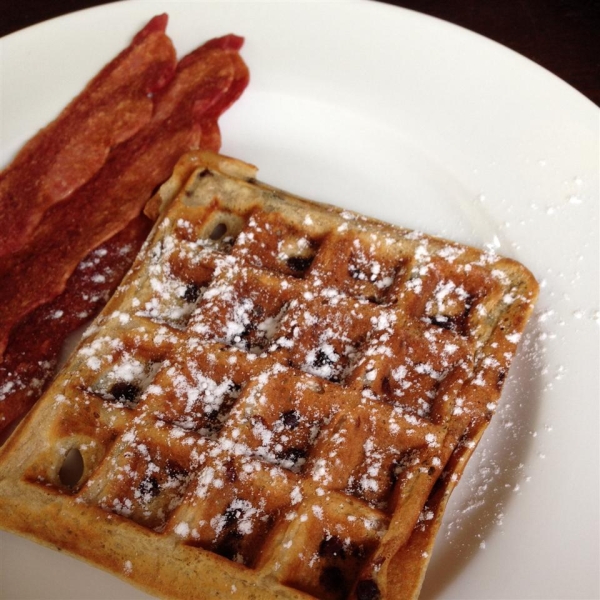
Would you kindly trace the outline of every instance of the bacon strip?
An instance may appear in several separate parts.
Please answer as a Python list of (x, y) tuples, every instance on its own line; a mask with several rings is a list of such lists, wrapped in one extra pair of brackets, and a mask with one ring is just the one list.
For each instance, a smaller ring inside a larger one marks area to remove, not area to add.
[[(66, 201), (55, 205), (47, 211), (31, 242), (24, 250), (5, 261), (6, 274), (0, 277), (0, 320), (9, 330), (26, 314), (40, 304), (63, 291), (67, 279), (88, 250), (106, 240), (138, 214), (157, 186), (167, 178), (179, 156), (186, 151), (200, 147), (202, 119), (206, 112), (211, 118), (220, 113), (239, 95), (240, 84), (232, 86), (237, 72), (247, 72), (237, 53), (211, 46), (193, 54), (193, 60), (183, 60), (171, 85), (158, 99), (153, 120), (137, 135), (115, 149), (100, 172)], [(8, 333), (4, 331), (0, 345), (2, 350)]]
[(101, 70), (53, 122), (43, 129), (22, 148), (8, 168), (0, 174), (0, 211), (3, 221), (0, 239), (0, 258), (20, 249), (29, 241), (36, 227), (49, 207), (64, 200), (93, 177), (103, 165), (113, 147), (131, 138), (151, 120), (154, 106), (152, 95), (166, 86), (173, 76), (176, 66), (176, 53), (170, 39), (165, 33), (168, 15), (159, 15), (151, 20), (134, 38), (131, 44)]
[(105, 243), (87, 255), (68, 280), (65, 291), (59, 296), (30, 313), (12, 332), (4, 359), (0, 365), (0, 444), (4, 435), (18, 418), (28, 411), (43, 392), (55, 372), (59, 355), (67, 337), (94, 317), (103, 307), (129, 268), (150, 230), (152, 222), (141, 214), (125, 228)]
[(223, 49), (212, 42), (183, 59), (171, 84), (157, 95), (155, 115), (149, 124), (135, 136), (114, 149), (103, 167), (93, 179), (73, 193), (69, 199), (53, 206), (47, 210), (30, 243), (23, 250), (8, 257), (0, 274), (0, 353), (4, 352), (9, 331), (31, 310), (62, 292), (69, 276), (90, 248), (103, 243), (139, 213), (155, 188), (167, 178), (180, 155), (188, 150), (200, 147), (203, 120), (214, 120), (238, 97), (248, 81), (247, 69), (236, 50)]
[[(43, 390), (44, 382), (53, 375), (57, 355), (66, 336), (81, 324), (81, 319), (74, 319), (69, 306), (78, 306), (77, 295), (90, 297), (93, 286), (89, 280), (78, 281), (78, 265), (91, 248), (119, 235), (118, 231), (133, 229), (143, 207), (154, 191), (170, 174), (179, 156), (186, 151), (200, 147), (218, 151), (221, 141), (217, 119), (238, 98), (248, 84), (248, 70), (238, 53), (243, 41), (240, 37), (229, 35), (209, 42), (181, 60), (171, 84), (155, 94), (155, 112), (151, 121), (134, 136), (113, 150), (100, 171), (67, 199), (48, 209), (27, 246), (4, 260), (0, 270), (0, 357), (3, 352), (11, 331), (10, 343), (0, 367), (0, 432), (27, 411)], [(50, 326), (46, 315), (57, 312), (72, 314), (68, 319), (62, 318)], [(32, 337), (42, 341), (39, 349), (27, 343)], [(108, 297), (114, 288), (111, 283), (103, 296)]]

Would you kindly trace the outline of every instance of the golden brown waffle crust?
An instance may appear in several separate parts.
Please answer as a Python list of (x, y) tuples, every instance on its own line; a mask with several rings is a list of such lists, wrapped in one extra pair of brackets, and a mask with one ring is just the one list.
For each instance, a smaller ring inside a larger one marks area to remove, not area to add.
[[(357, 598), (361, 600), (417, 598), (447, 501), (493, 414), (511, 362), (539, 291), (533, 275), (517, 261), (298, 197), (257, 181), (255, 166), (205, 151), (185, 155), (145, 210), (157, 222), (130, 272), (46, 393), (0, 451), (0, 527), (77, 556), (157, 596), (171, 598)], [(74, 480), (65, 465), (74, 455), (81, 462)]]

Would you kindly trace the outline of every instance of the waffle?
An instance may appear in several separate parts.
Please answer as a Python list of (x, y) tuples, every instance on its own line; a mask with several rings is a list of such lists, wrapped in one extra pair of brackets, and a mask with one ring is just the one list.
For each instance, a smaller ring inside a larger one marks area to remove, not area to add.
[(45, 395), (5, 445), (0, 460), (0, 526), (80, 557), (158, 596), (172, 598), (304, 598), (373, 600), (417, 597), (445, 505), (494, 410), (511, 360), (537, 294), (537, 284), (526, 268), (511, 260), (296, 197), (256, 181), (255, 167), (226, 157), (200, 151), (183, 157), (172, 175), (146, 207), (157, 223), (131, 270)]

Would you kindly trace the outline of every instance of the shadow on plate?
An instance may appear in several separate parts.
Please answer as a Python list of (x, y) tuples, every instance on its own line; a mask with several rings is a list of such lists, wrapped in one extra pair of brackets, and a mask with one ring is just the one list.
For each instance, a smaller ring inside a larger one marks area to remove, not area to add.
[(499, 402), (498, 410), (479, 447), (472, 458), (449, 504), (441, 527), (421, 593), (420, 600), (430, 600), (441, 597), (446, 589), (458, 577), (482, 546), (488, 536), (501, 525), (504, 514), (509, 520), (509, 506), (519, 499), (516, 493), (524, 479), (523, 468), (531, 454), (543, 384), (540, 374), (541, 355), (538, 350), (541, 331), (534, 314), (531, 324), (523, 338), (523, 343), (512, 366), (509, 381)]

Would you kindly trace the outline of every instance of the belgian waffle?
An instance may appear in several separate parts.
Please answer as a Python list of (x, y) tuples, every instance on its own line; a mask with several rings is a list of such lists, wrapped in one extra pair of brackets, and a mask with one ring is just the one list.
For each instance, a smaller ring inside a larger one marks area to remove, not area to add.
[(256, 181), (254, 166), (210, 153), (187, 154), (147, 207), (157, 223), (130, 272), (37, 406), (3, 448), (0, 463), (0, 526), (77, 555), (159, 596), (174, 598), (356, 598), (360, 600), (416, 598), (445, 504), (494, 410), (511, 360), (537, 294), (537, 284), (526, 268), (511, 260), (296, 197)]

